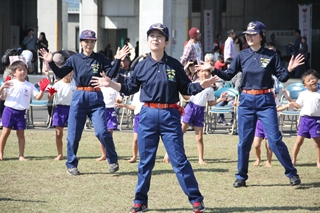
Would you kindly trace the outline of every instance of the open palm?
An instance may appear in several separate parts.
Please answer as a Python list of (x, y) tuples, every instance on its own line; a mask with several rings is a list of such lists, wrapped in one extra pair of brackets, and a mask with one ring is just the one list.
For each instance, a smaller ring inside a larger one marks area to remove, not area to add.
[(302, 54), (298, 54), (296, 57), (292, 56), (290, 61), (289, 62), (288, 66), (288, 70), (291, 71), (295, 68), (303, 64), (304, 64), (304, 56)]
[(49, 63), (50, 62), (53, 60), (53, 56), (52, 53), (47, 51), (43, 48), (39, 50), (39, 54), (40, 52), (39, 57), (41, 58), (45, 61)]

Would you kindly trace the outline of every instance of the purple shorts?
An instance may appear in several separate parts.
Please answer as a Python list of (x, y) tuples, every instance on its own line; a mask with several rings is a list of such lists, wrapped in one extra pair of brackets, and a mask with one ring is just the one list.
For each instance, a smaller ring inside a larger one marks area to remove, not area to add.
[(307, 138), (316, 138), (320, 137), (320, 117), (316, 117), (302, 116), (300, 119), (298, 131), (298, 135)]
[(204, 125), (204, 121), (205, 107), (197, 105), (191, 102), (189, 102), (187, 106), (185, 108), (185, 113), (182, 117), (182, 122), (187, 123), (190, 125), (192, 125), (198, 127), (203, 127)]
[(69, 113), (70, 107), (71, 106), (63, 105), (56, 105), (54, 109), (53, 115), (52, 118), (52, 126), (64, 127), (68, 120)]
[(262, 124), (260, 120), (257, 120), (255, 132), (255, 137), (263, 138), (267, 138), (266, 133), (265, 135), (265, 131)]
[(116, 130), (118, 125), (117, 114), (114, 108), (106, 108), (106, 114), (107, 126), (108, 130)]
[(138, 129), (140, 117), (140, 114), (136, 114), (138, 115), (135, 115), (134, 120), (134, 126), (133, 131), (134, 133), (138, 133)]
[(16, 110), (12, 108), (5, 106), (2, 116), (2, 126), (5, 127), (10, 128), (8, 129), (22, 130), (26, 129), (26, 110)]

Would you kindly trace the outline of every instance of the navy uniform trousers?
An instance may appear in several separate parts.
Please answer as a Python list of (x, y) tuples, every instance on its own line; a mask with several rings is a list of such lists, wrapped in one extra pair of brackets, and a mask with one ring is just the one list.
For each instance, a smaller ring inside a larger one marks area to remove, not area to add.
[(76, 156), (79, 144), (86, 120), (86, 116), (88, 115), (94, 125), (95, 135), (103, 145), (106, 151), (107, 157), (109, 163), (116, 163), (118, 159), (113, 140), (111, 133), (107, 130), (107, 123), (105, 111), (105, 104), (103, 100), (103, 96), (102, 92), (96, 92), (84, 91), (76, 90), (73, 95), (70, 107), (68, 122), (67, 149), (67, 160), (66, 164), (67, 168), (78, 168), (78, 160)]
[(138, 147), (140, 159), (138, 166), (138, 182), (136, 188), (136, 193), (134, 203), (144, 204), (148, 204), (148, 193), (150, 186), (151, 176), (152, 170), (155, 164), (157, 150), (159, 143), (159, 137), (161, 137), (171, 162), (174, 171), (181, 187), (184, 192), (188, 197), (190, 203), (201, 202), (203, 198), (199, 190), (197, 182), (192, 168), (185, 154), (182, 129), (181, 130), (180, 113), (177, 109), (156, 109), (143, 106), (140, 113), (140, 118), (138, 132)]
[(248, 178), (248, 173), (249, 155), (251, 147), (253, 142), (257, 118), (258, 120), (259, 118), (263, 126), (268, 139), (269, 146), (276, 156), (279, 161), (285, 169), (285, 173), (288, 178), (290, 178), (297, 175), (297, 171), (294, 167), (291, 160), (287, 147), (282, 140), (282, 136), (279, 130), (279, 126), (277, 113), (276, 106), (274, 98), (273, 93), (270, 93), (258, 95), (254, 95), (243, 93), (241, 93), (240, 99), (240, 103), (238, 109), (238, 131), (239, 135), (238, 152), (238, 173), (235, 175), (236, 179), (247, 180)]

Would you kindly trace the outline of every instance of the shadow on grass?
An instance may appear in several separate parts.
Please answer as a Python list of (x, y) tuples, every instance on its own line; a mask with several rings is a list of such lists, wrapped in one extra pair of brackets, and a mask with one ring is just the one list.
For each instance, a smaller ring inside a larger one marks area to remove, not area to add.
[[(56, 157), (58, 156), (27, 156), (29, 155), (25, 156), (25, 157), (28, 161), (35, 160), (52, 160)], [(13, 157), (9, 158), (4, 158), (5, 162), (6, 161), (15, 160), (13, 161), (19, 160), (17, 157)]]
[[(296, 190), (304, 190), (312, 188), (319, 188), (320, 186), (320, 182), (313, 182), (311, 183), (303, 183), (298, 186), (296, 186), (292, 187)], [(276, 187), (285, 186), (290, 187), (290, 186), (289, 182), (288, 184), (252, 184), (254, 185), (247, 184), (247, 187)]]
[[(206, 213), (227, 212), (225, 213), (238, 212), (252, 212), (267, 211), (271, 212), (276, 211), (286, 212), (287, 211), (293, 211), (302, 210), (313, 211), (318, 212), (320, 206), (311, 207), (293, 206), (275, 206), (271, 207), (235, 207), (215, 208), (207, 208), (206, 206)], [(173, 212), (190, 211), (190, 208), (184, 208), (156, 209), (150, 209), (149, 207), (149, 210), (157, 212)]]
[[(112, 173), (112, 174), (108, 172), (90, 172), (82, 173), (81, 171), (80, 175), (88, 175), (103, 174), (107, 174), (115, 176), (121, 176), (128, 175), (137, 176), (137, 172), (139, 171), (121, 172), (121, 170), (115, 173)], [(203, 168), (196, 168), (198, 169), (193, 169), (194, 172), (215, 172), (220, 173), (225, 172), (229, 172), (229, 170), (227, 169), (221, 169)], [(157, 169), (152, 171), (152, 175), (157, 175), (170, 174), (170, 173), (174, 174), (174, 171), (171, 169), (165, 170), (161, 170)]]
[(32, 200), (23, 200), (8, 198), (0, 198), (0, 203), (2, 201), (6, 201), (21, 202), (34, 202), (43, 203), (47, 203), (47, 201)]
[(304, 164), (296, 164), (295, 167), (316, 167), (316, 163), (306, 163)]

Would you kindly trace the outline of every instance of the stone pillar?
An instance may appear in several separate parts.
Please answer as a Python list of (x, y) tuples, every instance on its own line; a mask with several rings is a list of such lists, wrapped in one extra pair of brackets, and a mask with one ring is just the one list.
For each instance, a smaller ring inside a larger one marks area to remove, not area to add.
[(140, 43), (139, 46), (139, 50), (140, 54), (149, 52), (149, 49), (147, 45), (147, 37), (146, 33), (150, 26), (155, 23), (161, 23), (168, 27), (169, 29), (169, 37), (170, 35), (169, 41), (170, 41), (166, 49), (167, 54), (171, 55), (171, 43), (172, 31), (171, 27), (172, 21), (172, 0), (140, 0), (139, 12), (139, 39)]
[(50, 51), (56, 51), (62, 48), (62, 17), (61, 19), (62, 13), (62, 0), (45, 0), (47, 1), (38, 0), (37, 5), (38, 9), (37, 7), (38, 25), (38, 36), (40, 32), (44, 32), (48, 41)]
[(79, 24), (79, 31), (80, 35), (82, 31), (87, 29), (95, 31), (98, 38), (94, 51), (97, 52), (98, 47), (102, 45), (99, 44), (103, 44), (102, 37), (99, 37), (100, 33), (99, 29), (98, 18), (99, 13), (98, 12), (98, 8), (100, 1), (98, 0), (81, 0), (80, 3), (80, 10), (79, 19), (80, 17)]

